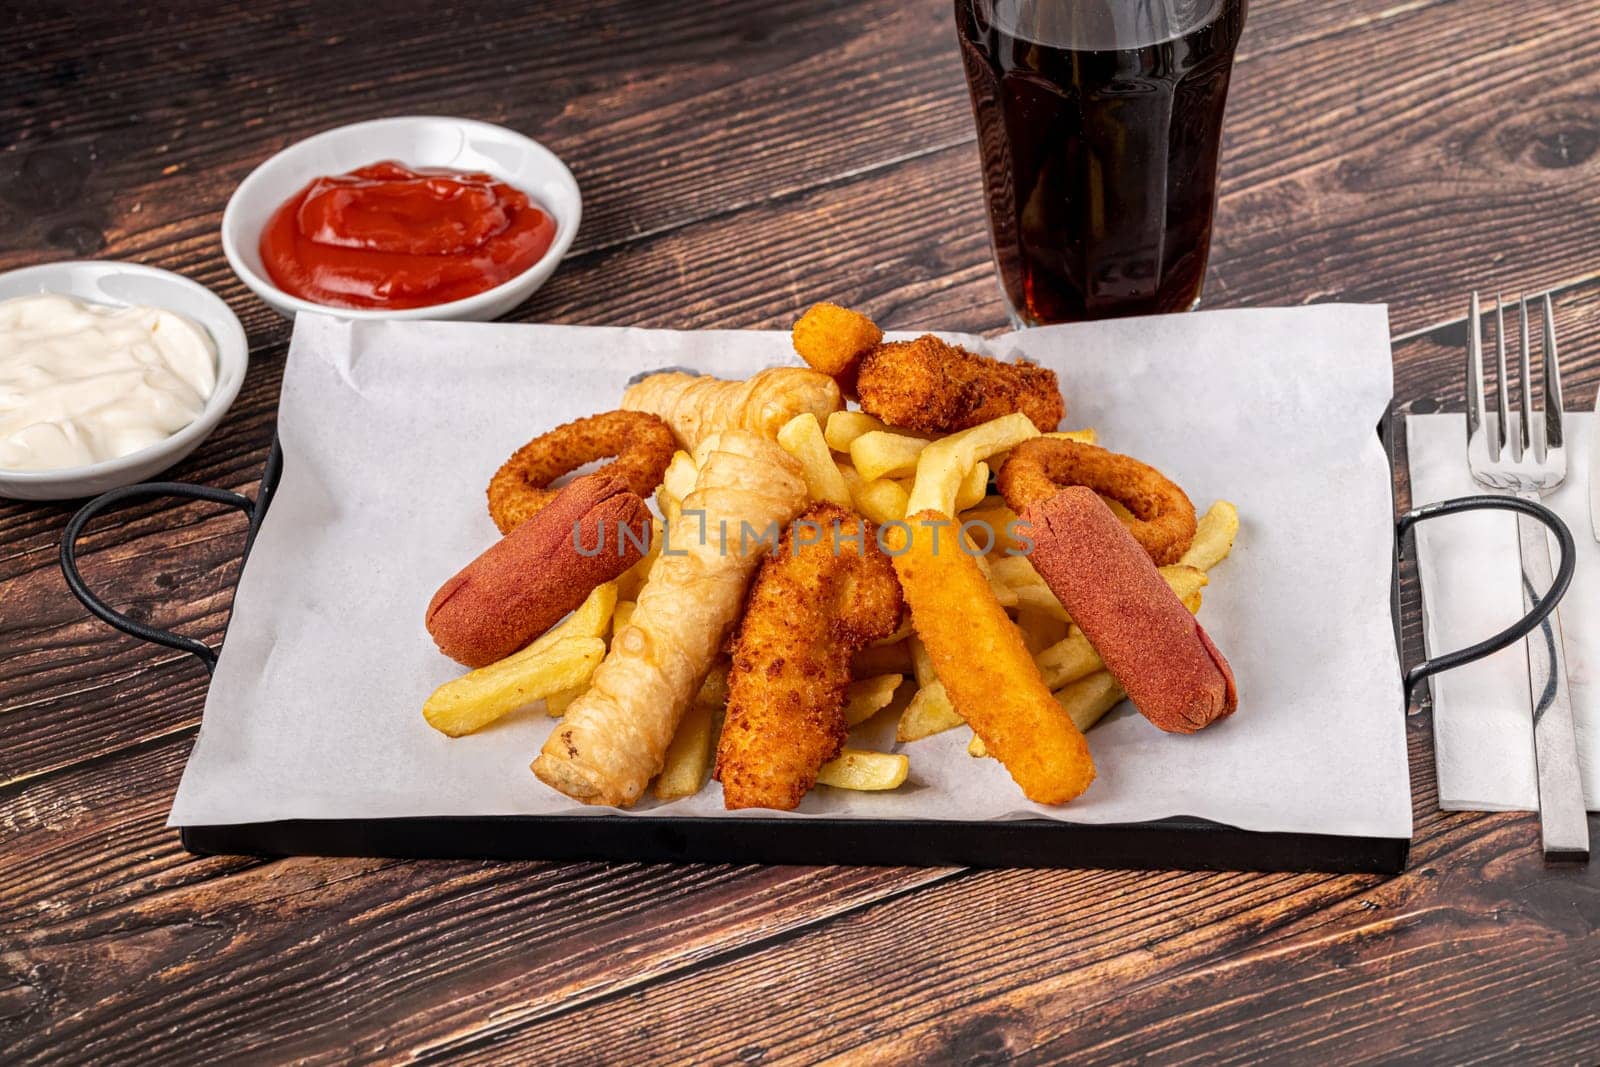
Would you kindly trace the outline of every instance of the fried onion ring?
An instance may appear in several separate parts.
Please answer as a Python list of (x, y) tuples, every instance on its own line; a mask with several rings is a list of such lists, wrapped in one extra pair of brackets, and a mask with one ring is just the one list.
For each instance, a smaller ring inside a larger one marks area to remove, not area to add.
[(1123, 522), (1158, 567), (1178, 562), (1193, 541), (1197, 524), (1195, 509), (1183, 490), (1154, 468), (1134, 458), (1091, 445), (1059, 438), (1039, 437), (1024, 442), (1013, 449), (997, 477), (998, 488), (1009, 506), (1019, 514), (1030, 505), (1049, 499), (1066, 486), (1084, 486), (1123, 505), (1132, 516)]
[(529, 441), (509, 457), (492, 478), (487, 489), (489, 513), (502, 534), (507, 534), (548, 505), (559, 493), (549, 485), (559, 477), (588, 463), (615, 456), (614, 461), (598, 469), (621, 478), (629, 490), (647, 499), (660, 483), (677, 445), (668, 424), (655, 415), (629, 411), (613, 411), (571, 421)]

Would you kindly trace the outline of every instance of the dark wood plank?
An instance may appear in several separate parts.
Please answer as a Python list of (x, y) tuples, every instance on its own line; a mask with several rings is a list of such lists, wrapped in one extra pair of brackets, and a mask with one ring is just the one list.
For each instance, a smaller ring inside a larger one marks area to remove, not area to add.
[(258, 1055), (331, 1059), (392, 1056), (400, 1031), (443, 1040), (595, 998), (882, 899), (950, 878), (955, 872), (927, 869), (699, 867), (452, 862), (420, 865), (390, 861), (306, 859), (273, 862), (188, 856), (161, 823), (189, 744), (177, 738), (73, 770), (0, 798), (0, 824), (8, 842), (0, 857), (0, 1035), (9, 1063), (49, 1061), (54, 1050), (73, 1048), (77, 1060), (199, 1062)]
[[(1527, 820), (1477, 815), (1452, 820), (1457, 829), (1423, 848), (1409, 873), (1389, 881), (1305, 876), (1076, 874), (987, 871), (858, 912), (768, 948), (491, 1039), (426, 1050), (473, 1052), (483, 1062), (573, 1062), (600, 1056), (627, 1063), (674, 1062), (693, 1049), (716, 1049), (716, 1061), (995, 1062), (1014, 1056), (1086, 1063), (1253, 1063), (1273, 1060), (1354, 1063), (1580, 1062), (1600, 1039), (1600, 1020), (1588, 1007), (1600, 990), (1595, 925), (1600, 873), (1546, 874), (1537, 855), (1536, 831)], [(774, 988), (806, 989), (801, 998), (762, 995)]]

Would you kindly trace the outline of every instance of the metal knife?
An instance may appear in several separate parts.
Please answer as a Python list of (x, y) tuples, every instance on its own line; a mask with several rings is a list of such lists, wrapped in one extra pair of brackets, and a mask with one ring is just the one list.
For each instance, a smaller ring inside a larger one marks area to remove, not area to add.
[[(1596, 540), (1600, 542), (1600, 425), (1591, 424), (1588, 470), (1591, 526)], [(1600, 416), (1600, 393), (1597, 393), (1596, 412)]]

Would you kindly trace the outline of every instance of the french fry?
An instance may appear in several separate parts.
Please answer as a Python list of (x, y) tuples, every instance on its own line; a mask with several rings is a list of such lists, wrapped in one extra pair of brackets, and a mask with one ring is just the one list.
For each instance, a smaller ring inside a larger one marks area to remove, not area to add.
[(1197, 593), (1210, 582), (1204, 570), (1180, 563), (1159, 568), (1160, 574), (1180, 600), (1185, 600), (1193, 594)]
[(960, 518), (964, 522), (982, 522), (993, 532), (994, 544), (988, 555), (997, 558), (1009, 552), (1021, 552), (1025, 545), (1013, 532), (1026, 533), (1020, 527), (1019, 517), (998, 497), (986, 497), (976, 505), (964, 511)]
[(713, 665), (680, 722), (667, 751), (662, 770), (655, 781), (654, 790), (657, 799), (670, 800), (697, 794), (708, 779), (715, 754), (721, 719), (728, 697), (728, 662), (720, 660)]
[(1092, 445), (1097, 443), (1097, 431), (1093, 428), (1085, 428), (1080, 430), (1068, 431), (1053, 431), (1043, 435), (1047, 437), (1068, 440)]
[(1126, 697), (1126, 693), (1107, 671), (1098, 671), (1067, 686), (1054, 693), (1055, 698), (1068, 713), (1080, 731), (1086, 731)]
[(1138, 521), (1136, 516), (1121, 501), (1103, 494), (1099, 494), (1102, 500), (1118, 519), (1125, 525)]
[(1179, 561), (1180, 565), (1187, 565), (1206, 571), (1227, 558), (1240, 527), (1239, 511), (1231, 502), (1218, 501), (1198, 520), (1195, 538), (1189, 549)]
[(1011, 604), (1001, 601), (1007, 606), (1041, 612), (1063, 621), (1071, 621), (1064, 608), (1025, 556), (1001, 556), (990, 561), (992, 586), (1009, 591)]
[[(992, 575), (988, 575), (991, 591), (1002, 607), (1009, 610), (1018, 609), (1024, 606), (1018, 590), (997, 579)], [(1043, 599), (1035, 596), (1030, 596), (1030, 603)]]
[(831, 450), (841, 453), (848, 453), (852, 442), (864, 433), (887, 430), (886, 424), (864, 412), (842, 410), (831, 413), (824, 428), (824, 437)]
[(1197, 614), (1202, 604), (1202, 594), (1198, 591), (1195, 592), (1183, 598), (1182, 601), (1191, 614)]
[(1065, 639), (1069, 630), (1069, 624), (1052, 612), (1022, 604), (1017, 611), (1016, 622), (1030, 651), (1036, 655), (1043, 650)]
[(869, 719), (891, 703), (898, 688), (904, 679), (904, 674), (892, 673), (852, 681), (847, 688), (843, 711), (847, 724), (852, 728)]
[(544, 642), (551, 642), (576, 637), (603, 637), (608, 631), (619, 597), (617, 582), (608, 582), (596, 587), (579, 607), (566, 619), (522, 651), (515, 653), (504, 662), (515, 660), (527, 654), (531, 654)]
[(716, 708), (712, 705), (695, 700), (685, 712), (669, 745), (662, 770), (654, 785), (655, 796), (661, 800), (670, 800), (697, 794), (704, 785), (710, 770), (716, 742)]
[[(424, 716), (431, 725), (452, 737), (475, 731), (526, 703), (555, 698), (561, 710), (550, 714), (565, 712), (561, 701), (569, 691), (585, 689), (606, 645), (601, 639), (609, 629), (617, 602), (618, 582), (608, 582), (596, 587), (568, 618), (523, 649), (502, 660), (441, 685), (424, 703)], [(588, 665), (593, 646), (598, 647), (601, 655)]]
[(911, 655), (913, 672), (919, 688), (931, 686), (939, 681), (930, 657), (920, 639), (913, 637), (907, 642)]
[(640, 590), (647, 580), (651, 568), (660, 555), (665, 541), (665, 529), (662, 522), (652, 519), (652, 534), (649, 547), (643, 557), (615, 580), (619, 601), (635, 601)]
[(438, 688), (424, 704), (423, 714), (429, 725), (453, 738), (477, 731), (514, 710), (557, 693), (586, 686), (605, 654), (605, 642), (595, 636), (560, 639), (531, 656), (522, 653), (472, 672)]
[(619, 600), (613, 612), (612, 623), (613, 634), (620, 631), (631, 619), (637, 604), (635, 600)]
[(818, 771), (817, 784), (858, 791), (878, 791), (891, 790), (904, 783), (908, 775), (909, 761), (905, 755), (846, 748), (839, 757), (823, 765)]
[(800, 462), (810, 496), (815, 500), (829, 501), (847, 509), (853, 508), (853, 500), (843, 477), (833, 459), (822, 432), (821, 425), (814, 413), (805, 412), (792, 419), (779, 430), (777, 440), (781, 447)]
[(1102, 661), (1081, 630), (1073, 627), (1065, 638), (1037, 653), (1035, 660), (1048, 687), (1054, 690), (1103, 669)]
[(943, 683), (936, 681), (919, 688), (901, 715), (896, 729), (896, 740), (902, 742), (915, 741), (965, 724), (965, 719), (953, 708)]
[(730, 664), (726, 657), (721, 657), (709, 670), (695, 698), (695, 702), (709, 705), (720, 713), (727, 703), (729, 692), (728, 677)]
[(886, 479), (867, 481), (852, 467), (841, 467), (840, 471), (850, 491), (855, 510), (875, 523), (882, 524), (894, 521), (903, 521), (906, 514), (907, 492), (892, 480)]
[(974, 507), (986, 497), (990, 472), (989, 464), (979, 461), (962, 481), (956, 496), (956, 513)]
[(1019, 412), (1001, 417), (932, 442), (923, 450), (918, 460), (915, 487), (907, 504), (907, 514), (918, 514), (930, 509), (946, 516), (957, 514), (956, 502), (962, 483), (977, 463), (1039, 435), (1039, 431), (1027, 416)]
[(987, 758), (989, 754), (986, 746), (980, 737), (975, 734), (969, 739), (967, 750), (970, 756), (977, 758)]
[(548, 715), (552, 717), (560, 717), (564, 715), (567, 707), (587, 690), (588, 686), (584, 685), (553, 694), (545, 698), (545, 706)]
[(885, 477), (897, 478), (915, 474), (919, 454), (929, 445), (928, 439), (882, 430), (872, 430), (855, 437), (849, 444), (849, 453), (853, 465), (863, 478), (869, 481)]
[(893, 673), (910, 674), (914, 668), (908, 641), (901, 641), (893, 644), (867, 647), (856, 654), (852, 660), (851, 676), (858, 679)]

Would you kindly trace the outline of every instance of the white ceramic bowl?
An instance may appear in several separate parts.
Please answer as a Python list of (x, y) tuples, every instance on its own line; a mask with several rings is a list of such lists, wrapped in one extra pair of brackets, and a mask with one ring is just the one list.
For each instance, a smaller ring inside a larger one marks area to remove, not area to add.
[(203, 325), (216, 345), (218, 362), (216, 386), (197, 419), (165, 440), (121, 457), (83, 466), (44, 471), (0, 470), (0, 497), (30, 500), (56, 500), (86, 497), (145, 480), (186, 458), (215, 428), (237, 398), (248, 364), (248, 345), (242, 325), (225, 302), (205, 287), (178, 274), (148, 266), (112, 261), (68, 261), (0, 273), (0, 300), (43, 293), (53, 293), (113, 306), (148, 305), (179, 313)]
[[(505, 128), (475, 120), (429, 116), (406, 116), (368, 121), (331, 129), (288, 147), (257, 167), (235, 190), (224, 212), (221, 236), (226, 259), (244, 284), (282, 315), (291, 318), (299, 311), (323, 312), (351, 319), (440, 319), (485, 321), (501, 316), (524, 301), (550, 277), (572, 243), (581, 220), (581, 199), (576, 180), (559, 158), (534, 140)], [(529, 194), (554, 220), (557, 231), (550, 247), (535, 265), (498, 286), (465, 299), (425, 307), (393, 310), (336, 308), (295, 297), (276, 287), (269, 279), (259, 253), (260, 235), (277, 207), (314, 180), (390, 158), (413, 167), (442, 167), (486, 172)]]

